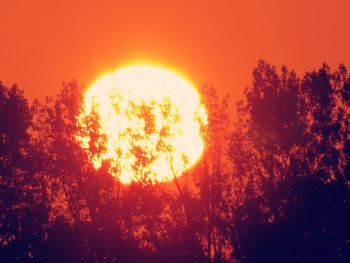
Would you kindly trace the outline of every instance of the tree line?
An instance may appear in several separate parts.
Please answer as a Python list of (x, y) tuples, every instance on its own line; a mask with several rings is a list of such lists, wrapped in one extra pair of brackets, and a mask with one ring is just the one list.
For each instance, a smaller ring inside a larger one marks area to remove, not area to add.
[(350, 117), (350, 78), (345, 66), (341, 65), (333, 72), (326, 63), (318, 70), (307, 72), (301, 78), (284, 66), (280, 69), (260, 60), (253, 72), (251, 85), (245, 89), (244, 98), (237, 103), (235, 118), (231, 116), (227, 97), (221, 99), (214, 88), (208, 85), (201, 88), (203, 101), (208, 111), (208, 125), (205, 131), (205, 153), (197, 165), (174, 183), (147, 185), (137, 181), (126, 187), (108, 174), (108, 163), (95, 171), (75, 137), (77, 130), (76, 121), (83, 99), (83, 88), (75, 82), (65, 83), (59, 95), (47, 99), (43, 103), (36, 100), (30, 104), (17, 85), (9, 88), (0, 83), (0, 262), (232, 262), (349, 262), (350, 258)]

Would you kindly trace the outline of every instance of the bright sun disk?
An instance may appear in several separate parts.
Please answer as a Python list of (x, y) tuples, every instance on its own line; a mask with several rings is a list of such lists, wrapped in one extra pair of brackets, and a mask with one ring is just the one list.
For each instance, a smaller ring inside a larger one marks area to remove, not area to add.
[(200, 157), (204, 148), (202, 135), (203, 129), (207, 123), (207, 117), (205, 109), (195, 88), (186, 80), (173, 72), (160, 67), (146, 66), (131, 66), (120, 69), (97, 80), (85, 93), (83, 110), (77, 119), (79, 131), (76, 137), (81, 146), (87, 153), (89, 159), (95, 168), (99, 169), (104, 162), (108, 163), (110, 173), (124, 184), (128, 184), (134, 181), (164, 182), (173, 180), (175, 176), (180, 176), (194, 164)]

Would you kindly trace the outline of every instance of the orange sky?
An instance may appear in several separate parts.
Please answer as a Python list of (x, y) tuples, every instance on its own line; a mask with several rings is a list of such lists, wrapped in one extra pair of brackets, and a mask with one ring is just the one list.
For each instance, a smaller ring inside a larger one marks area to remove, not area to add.
[(232, 0), (202, 1), (178, 0), (174, 1), (162, 0), (89, 1), (85, 0), (74, 1), (22, 0), (0, 1), (0, 80), (8, 85), (16, 82), (30, 99), (58, 93), (61, 88), (62, 81), (68, 81), (74, 78), (80, 83), (89, 84), (100, 75), (121, 65), (137, 61), (150, 61), (169, 66), (182, 72), (197, 85), (208, 82), (213, 84), (223, 93), (230, 93), (233, 100), (241, 95), (244, 88), (251, 80), (251, 72), (260, 57), (278, 66), (285, 64), (301, 73), (307, 70), (319, 67), (325, 61), (334, 67), (343, 61), (350, 68), (350, 1), (346, 0), (265, 0)]

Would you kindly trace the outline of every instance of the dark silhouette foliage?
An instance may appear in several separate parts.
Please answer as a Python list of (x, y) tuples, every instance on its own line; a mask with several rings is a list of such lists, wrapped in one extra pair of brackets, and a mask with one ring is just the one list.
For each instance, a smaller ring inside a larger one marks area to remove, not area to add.
[(9, 89), (0, 83), (0, 190), (0, 261), (5, 262), (17, 262), (30, 261), (34, 257), (37, 248), (41, 247), (44, 240), (45, 230), (45, 225), (48, 221), (48, 204), (42, 186), (46, 182), (38, 175), (33, 163), (32, 148), (28, 131), (30, 129), (32, 120), (32, 112), (22, 92), (15, 86)]
[[(318, 71), (307, 73), (303, 79), (297, 78), (294, 72), (289, 72), (284, 66), (280, 75), (275, 68), (261, 60), (253, 75), (253, 85), (246, 89), (246, 102), (239, 102), (240, 121), (237, 125), (240, 130), (240, 141), (233, 140), (231, 151), (236, 168), (236, 177), (242, 177), (242, 189), (247, 188), (251, 192), (244, 195), (246, 199), (235, 209), (236, 215), (231, 225), (232, 233), (231, 239), (236, 249), (233, 254), (243, 262), (347, 262), (350, 258), (350, 229), (347, 223), (350, 218), (350, 198), (348, 175), (346, 171), (348, 162), (347, 146), (349, 142), (349, 104), (343, 94), (346, 94), (350, 81), (343, 64), (333, 74), (326, 64)], [(241, 158), (242, 150), (248, 158)]]
[[(84, 90), (74, 82), (64, 84), (60, 94), (41, 103), (36, 100), (30, 105), (16, 85), (9, 89), (0, 83), (0, 262), (246, 262), (350, 262), (350, 125), (350, 77), (344, 65), (333, 71), (325, 64), (318, 70), (299, 76), (285, 66), (279, 69), (261, 60), (254, 70), (252, 84), (246, 88), (244, 100), (238, 102), (236, 118), (230, 117), (227, 97), (221, 101), (214, 88), (205, 85), (201, 91), (210, 121), (204, 131), (206, 150), (197, 166), (173, 182), (151, 185), (147, 181), (124, 186), (108, 173), (109, 163), (105, 161), (99, 170), (94, 169), (76, 139), (77, 131), (76, 118), (80, 111)], [(92, 126), (96, 124), (97, 115), (88, 120)]]

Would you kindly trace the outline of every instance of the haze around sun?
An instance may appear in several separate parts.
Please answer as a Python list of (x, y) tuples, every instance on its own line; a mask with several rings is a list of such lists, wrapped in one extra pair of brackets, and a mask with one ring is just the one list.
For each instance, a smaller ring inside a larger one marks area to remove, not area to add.
[(184, 78), (178, 74), (165, 68), (145, 65), (137, 65), (122, 68), (101, 77), (90, 86), (85, 93), (82, 111), (77, 119), (79, 131), (76, 137), (80, 145), (86, 152), (95, 169), (99, 169), (103, 165), (107, 165), (109, 173), (123, 184), (129, 184), (134, 181), (145, 181), (153, 183), (170, 181), (177, 177), (182, 175), (197, 162), (204, 150), (203, 134), (207, 121), (207, 113), (200, 96), (194, 86)]

